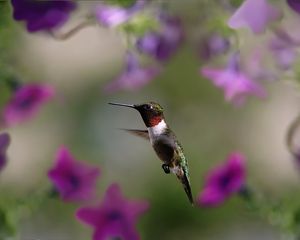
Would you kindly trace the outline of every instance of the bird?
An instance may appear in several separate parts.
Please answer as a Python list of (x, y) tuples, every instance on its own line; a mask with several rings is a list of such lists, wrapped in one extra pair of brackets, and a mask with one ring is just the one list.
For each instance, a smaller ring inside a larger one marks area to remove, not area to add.
[(176, 136), (165, 121), (164, 111), (160, 104), (153, 102), (148, 102), (140, 104), (128, 104), (111, 102), (108, 104), (118, 106), (132, 108), (139, 112), (144, 122), (147, 129), (143, 130), (137, 129), (122, 129), (132, 134), (136, 135), (145, 139), (149, 140), (156, 154), (163, 163), (162, 168), (166, 174), (172, 173), (176, 175), (177, 179), (180, 181), (191, 204), (194, 205), (194, 202), (191, 187), (189, 173), (188, 163), (187, 159), (184, 154), (183, 148), (177, 139)]

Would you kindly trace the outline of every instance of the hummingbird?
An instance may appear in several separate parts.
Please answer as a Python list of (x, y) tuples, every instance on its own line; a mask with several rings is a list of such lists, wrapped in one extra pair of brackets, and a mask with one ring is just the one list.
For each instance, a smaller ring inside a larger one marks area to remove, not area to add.
[(115, 103), (111, 102), (108, 104), (119, 106), (133, 108), (139, 112), (147, 128), (146, 130), (130, 129), (122, 129), (128, 132), (143, 138), (149, 140), (151, 144), (157, 155), (163, 163), (162, 168), (166, 174), (173, 173), (182, 184), (189, 200), (193, 206), (193, 199), (190, 182), (189, 175), (188, 163), (183, 151), (183, 149), (172, 130), (170, 129), (165, 120), (164, 115), (163, 108), (157, 103), (153, 102), (149, 102), (141, 104), (133, 104)]

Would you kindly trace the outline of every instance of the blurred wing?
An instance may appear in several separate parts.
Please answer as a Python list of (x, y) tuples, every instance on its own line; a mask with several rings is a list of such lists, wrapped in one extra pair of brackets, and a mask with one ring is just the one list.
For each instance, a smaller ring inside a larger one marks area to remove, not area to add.
[(132, 129), (120, 129), (126, 131), (132, 134), (143, 138), (147, 140), (150, 140), (148, 132), (148, 130), (144, 130)]

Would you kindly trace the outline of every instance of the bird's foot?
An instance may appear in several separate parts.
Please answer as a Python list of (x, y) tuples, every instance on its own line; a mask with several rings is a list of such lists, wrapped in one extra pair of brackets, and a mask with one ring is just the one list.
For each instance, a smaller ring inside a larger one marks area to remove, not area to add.
[(168, 174), (170, 173), (170, 169), (168, 165), (166, 164), (162, 164), (162, 167), (165, 173)]

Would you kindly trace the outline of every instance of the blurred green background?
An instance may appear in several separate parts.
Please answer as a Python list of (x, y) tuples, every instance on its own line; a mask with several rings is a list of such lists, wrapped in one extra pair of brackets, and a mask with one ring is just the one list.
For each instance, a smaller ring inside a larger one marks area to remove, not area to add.
[[(4, 38), (0, 39), (2, 57), (24, 82), (38, 81), (47, 82), (55, 86), (58, 96), (55, 101), (49, 104), (32, 120), (7, 130), (11, 134), (12, 142), (8, 151), (9, 163), (0, 176), (1, 195), (11, 196), (21, 200), (50, 185), (46, 176), (47, 171), (53, 164), (55, 153), (59, 146), (64, 145), (68, 147), (77, 159), (89, 161), (100, 166), (102, 171), (98, 189), (100, 199), (109, 183), (118, 182), (127, 197), (139, 199), (148, 199), (152, 208), (141, 218), (138, 227), (143, 239), (178, 239), (227, 240), (244, 239), (280, 239), (280, 233), (265, 220), (247, 208), (240, 199), (234, 197), (217, 209), (201, 209), (191, 207), (181, 186), (173, 175), (164, 175), (161, 164), (148, 142), (119, 130), (117, 128), (144, 128), (140, 115), (135, 110), (112, 107), (106, 103), (112, 101), (130, 103), (139, 103), (151, 100), (158, 102), (164, 107), (166, 120), (182, 144), (189, 162), (193, 194), (197, 196), (203, 185), (203, 179), (205, 172), (218, 163), (222, 162), (231, 151), (237, 150), (247, 155), (248, 181), (252, 187), (265, 194), (271, 199), (289, 199), (291, 205), (297, 205), (300, 199), (299, 174), (285, 146), (285, 135), (288, 125), (296, 116), (299, 110), (298, 90), (291, 84), (280, 82), (267, 83), (269, 95), (263, 102), (252, 98), (243, 108), (236, 108), (224, 102), (223, 93), (212, 85), (210, 81), (201, 77), (198, 72), (201, 66), (206, 63), (200, 61), (195, 53), (195, 38), (203, 26), (199, 20), (203, 5), (196, 1), (171, 1), (167, 4), (173, 12), (182, 16), (187, 30), (186, 42), (174, 57), (165, 66), (161, 75), (140, 91), (134, 92), (120, 92), (109, 95), (102, 92), (102, 87), (118, 75), (122, 70), (125, 48), (117, 33), (97, 26), (86, 28), (67, 41), (60, 42), (41, 34), (28, 34), (22, 25), (13, 21), (8, 10), (3, 18), (8, 22), (1, 26), (1, 37), (10, 35), (8, 41), (4, 42)], [(71, 240), (91, 239), (91, 229), (77, 222), (74, 217), (75, 205), (62, 203), (58, 200), (47, 200), (34, 214), (26, 213), (20, 225), (20, 239), (25, 240)], [(82, 2), (84, 12), (88, 7)]]

